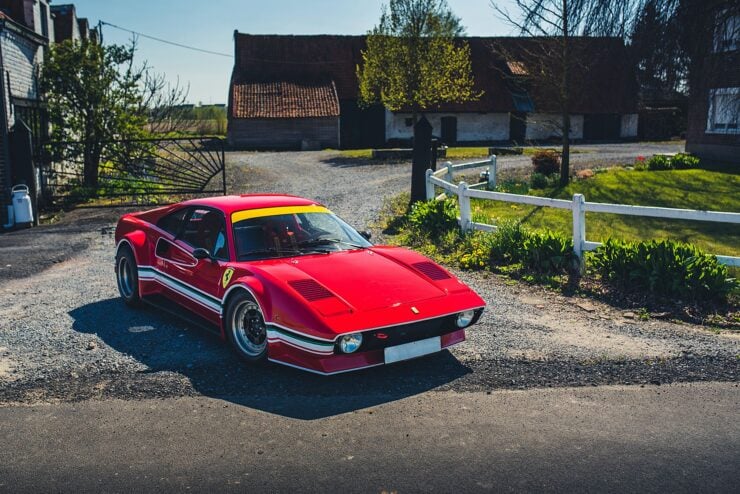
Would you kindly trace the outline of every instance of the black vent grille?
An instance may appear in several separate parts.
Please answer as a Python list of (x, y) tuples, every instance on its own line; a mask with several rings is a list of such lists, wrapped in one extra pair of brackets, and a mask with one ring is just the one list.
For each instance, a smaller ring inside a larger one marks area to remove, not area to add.
[(445, 271), (435, 264), (426, 260), (421, 262), (415, 263), (412, 266), (419, 271), (428, 277), (433, 280), (440, 280), (449, 279), (450, 277)]
[(458, 330), (454, 322), (455, 316), (444, 317), (370, 331), (363, 333), (363, 342), (361, 347), (361, 351), (380, 349), (442, 335), (450, 333)]
[(292, 287), (308, 301), (315, 301), (330, 298), (334, 296), (330, 291), (313, 279), (306, 279), (302, 280), (293, 280), (288, 282)]

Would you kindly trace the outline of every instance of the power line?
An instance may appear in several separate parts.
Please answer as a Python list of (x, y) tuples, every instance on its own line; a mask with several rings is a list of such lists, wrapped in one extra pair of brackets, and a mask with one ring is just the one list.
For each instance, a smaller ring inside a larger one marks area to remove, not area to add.
[(230, 54), (213, 51), (195, 47), (175, 42), (152, 36), (129, 29), (101, 20), (100, 24), (109, 26), (119, 30), (131, 33), (138, 36), (174, 46), (208, 54), (232, 58), (234, 57)]

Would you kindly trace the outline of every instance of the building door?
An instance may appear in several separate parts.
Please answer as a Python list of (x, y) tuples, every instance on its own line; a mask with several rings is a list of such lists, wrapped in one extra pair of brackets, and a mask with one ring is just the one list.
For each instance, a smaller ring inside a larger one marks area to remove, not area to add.
[(443, 143), (449, 145), (457, 143), (457, 117), (441, 117), (441, 139)]
[(510, 115), (510, 134), (509, 139), (513, 145), (520, 145), (524, 142), (526, 133), (526, 112), (512, 112)]
[(618, 114), (585, 114), (584, 119), (583, 138), (586, 140), (612, 140), (619, 139), (621, 127), (621, 116)]

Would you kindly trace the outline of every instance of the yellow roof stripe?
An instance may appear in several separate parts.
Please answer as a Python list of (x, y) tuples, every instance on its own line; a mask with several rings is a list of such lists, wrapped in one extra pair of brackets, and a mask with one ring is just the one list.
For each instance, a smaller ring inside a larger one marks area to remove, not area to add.
[(330, 211), (324, 207), (316, 205), (309, 205), (307, 206), (295, 206), (273, 207), (238, 211), (231, 214), (232, 224), (243, 220), (260, 217), (289, 214), (308, 213), (330, 213)]

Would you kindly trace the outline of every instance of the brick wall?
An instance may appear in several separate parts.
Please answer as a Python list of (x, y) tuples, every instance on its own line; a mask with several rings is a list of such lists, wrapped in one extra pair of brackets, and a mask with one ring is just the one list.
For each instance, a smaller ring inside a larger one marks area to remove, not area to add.
[(10, 30), (3, 30), (0, 36), (0, 43), (2, 43), (4, 70), (9, 73), (10, 87), (10, 93), (15, 97), (30, 99), (38, 99), (37, 69), (43, 61), (43, 51), (39, 45)]
[(9, 193), (11, 185), (9, 173), (8, 152), (5, 146), (7, 140), (4, 134), (15, 124), (15, 113), (12, 106), (11, 97), (30, 99), (38, 99), (37, 67), (42, 63), (43, 53), (42, 46), (7, 28), (0, 31), (0, 43), (2, 47), (2, 64), (0, 73), (3, 78), (0, 88), (4, 89), (2, 96), (5, 113), (5, 122), (0, 122), (0, 225), (7, 223), (7, 205), (11, 203)]
[(711, 89), (740, 87), (740, 52), (735, 51), (710, 55), (706, 59), (700, 71), (700, 76), (692, 79), (692, 89), (689, 101), (687, 136), (686, 150), (706, 160), (734, 163), (740, 163), (740, 134), (706, 133), (709, 107), (709, 93)]

